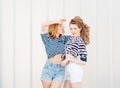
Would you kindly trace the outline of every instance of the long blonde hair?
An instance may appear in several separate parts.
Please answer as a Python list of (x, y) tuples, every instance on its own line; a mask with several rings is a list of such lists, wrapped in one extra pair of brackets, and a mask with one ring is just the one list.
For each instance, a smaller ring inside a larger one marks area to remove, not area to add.
[(80, 35), (81, 39), (82, 38), (86, 45), (88, 45), (90, 43), (89, 34), (89, 29), (90, 29), (88, 25), (84, 23), (82, 19), (78, 16), (74, 17), (72, 20), (71, 18), (70, 24), (74, 24), (78, 26), (78, 28), (81, 28)]
[(49, 25), (48, 32), (49, 35), (51, 39), (57, 38), (56, 37), (57, 32), (58, 34), (58, 28), (59, 24), (55, 23), (57, 24), (53, 24)]

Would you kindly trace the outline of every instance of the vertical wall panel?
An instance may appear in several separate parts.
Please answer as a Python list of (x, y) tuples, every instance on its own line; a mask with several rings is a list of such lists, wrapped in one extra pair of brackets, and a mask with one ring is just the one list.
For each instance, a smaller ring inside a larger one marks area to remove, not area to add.
[(31, 54), (30, 56), (31, 52), (31, 34), (30, 36), (31, 32), (31, 16), (30, 18), (31, 11), (30, 2), (31, 4), (30, 0), (15, 0), (15, 88), (30, 88), (31, 86), (31, 80), (32, 82), (30, 75), (31, 77)]
[(64, 8), (65, 10), (64, 11), (65, 17), (67, 21), (65, 28), (66, 30), (65, 29), (66, 34), (70, 34), (69, 27), (69, 22), (72, 17), (73, 19), (73, 17), (81, 14), (81, 5), (80, 7), (81, 3), (82, 0), (65, 0), (64, 3)]
[(96, 45), (97, 37), (96, 32), (97, 28), (96, 30), (96, 19), (97, 21), (96, 14), (96, 9), (97, 11), (96, 4), (96, 0), (81, 0), (81, 5), (80, 3), (81, 7), (80, 5), (81, 10), (79, 11), (81, 11), (80, 15), (81, 17), (84, 21), (86, 23), (90, 26), (90, 43), (87, 47), (88, 55), (88, 61), (86, 65), (85, 67), (84, 65), (84, 72), (83, 83), (83, 87), (88, 88), (97, 88), (96, 83), (96, 68), (97, 70), (96, 65), (96, 60), (97, 58), (96, 53), (97, 55), (96, 48), (97, 50)]
[(118, 11), (118, 9), (120, 6), (119, 4), (120, 2), (119, 0), (115, 0), (113, 3), (113, 9), (112, 7), (113, 14), (112, 12), (113, 16), (112, 15), (113, 19), (112, 21), (113, 29), (112, 27), (113, 31), (112, 33), (113, 35), (112, 40), (113, 38), (113, 45), (112, 49), (113, 53), (112, 51), (113, 56), (112, 60), (113, 58), (113, 81), (114, 85), (113, 88), (119, 88), (120, 86), (120, 82), (119, 84), (120, 80), (120, 67), (119, 69), (120, 63), (119, 64), (120, 60), (120, 46), (119, 48), (120, 42), (120, 11)]
[(61, 18), (63, 18), (63, 7), (64, 3), (63, 5), (63, 0), (48, 0), (48, 19), (51, 20), (55, 20)]
[(44, 47), (43, 42), (42, 42), (40, 34), (41, 26), (42, 23), (47, 21), (47, 15), (48, 17), (47, 12), (48, 14), (47, 7), (48, 1), (46, 0), (33, 0), (32, 3), (32, 88), (42, 88), (42, 86), (40, 80), (41, 72), (44, 64), (47, 59), (46, 53)]
[(2, 38), (1, 43), (2, 49), (1, 47), (2, 53), (2, 65), (1, 63), (2, 67), (2, 70), (0, 71), (2, 75), (2, 88), (14, 88), (14, 68), (13, 70), (14, 66), (13, 68), (14, 64), (13, 62), (14, 60), (14, 48), (13, 50), (14, 46), (13, 47), (14, 37), (13, 35), (14, 31), (14, 13), (13, 4), (13, 0), (2, 0), (1, 3), (1, 22), (2, 22), (1, 24), (2, 28), (1, 26), (2, 31), (1, 29), (1, 35), (0, 35)]
[(112, 66), (111, 61), (111, 47), (112, 49), (111, 44), (111, 35), (112, 37), (111, 32), (112, 32), (110, 26), (111, 28), (111, 23), (108, 22), (111, 21), (112, 21), (111, 18), (108, 17), (112, 15), (110, 14), (109, 13), (109, 1), (107, 0), (100, 0), (98, 1), (97, 2), (97, 12), (96, 10), (97, 14), (97, 37), (96, 35), (97, 39), (97, 84), (98, 88), (111, 88), (111, 64)]
[(113, 36), (113, 33), (112, 35), (113, 31), (113, 14), (112, 16), (113, 12), (112, 10), (113, 6), (112, 3), (114, 2), (111, 0), (107, 1), (109, 2), (108, 5), (108, 27), (109, 31), (108, 29), (109, 33), (109, 70), (110, 74), (107, 76), (111, 76), (109, 77), (110, 79), (109, 83), (110, 81), (110, 88), (115, 88), (113, 87), (114, 85), (113, 80), (114, 82), (113, 77), (113, 38), (112, 40)]
[[(2, 43), (1, 45), (2, 41), (2, 17), (1, 13), (2, 7), (2, 1), (0, 0), (0, 79), (2, 79)], [(0, 80), (0, 88), (2, 88), (2, 80)]]
[(81, 11), (81, 7), (80, 9), (81, 5), (80, 7), (81, 3), (82, 0), (66, 0), (64, 1), (65, 5), (65, 9), (64, 7), (65, 11), (65, 17), (70, 19), (71, 18), (72, 18), (77, 15), (80, 15)]

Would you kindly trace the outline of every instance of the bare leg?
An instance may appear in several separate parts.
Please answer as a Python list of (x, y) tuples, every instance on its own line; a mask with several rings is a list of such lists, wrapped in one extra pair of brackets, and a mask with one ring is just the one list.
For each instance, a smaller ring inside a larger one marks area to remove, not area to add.
[(70, 80), (65, 80), (63, 88), (72, 88), (72, 86)]
[(72, 82), (71, 85), (72, 83), (72, 88), (82, 88), (82, 86), (81, 82)]
[(45, 80), (41, 80), (43, 87), (44, 88), (50, 88), (52, 81)]
[(62, 83), (60, 82), (62, 81), (57, 80), (53, 80), (51, 84), (51, 87), (49, 88), (61, 88)]

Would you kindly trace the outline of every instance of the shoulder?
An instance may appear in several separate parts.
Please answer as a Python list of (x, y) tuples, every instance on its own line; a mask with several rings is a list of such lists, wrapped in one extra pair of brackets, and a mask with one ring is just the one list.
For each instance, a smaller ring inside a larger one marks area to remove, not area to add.
[(72, 37), (69, 35), (63, 35), (62, 38), (66, 41)]
[(49, 34), (47, 33), (40, 33), (41, 36), (45, 38), (49, 38)]
[(48, 36), (48, 33), (46, 31), (45, 33), (43, 32), (39, 34), (41, 35)]
[(72, 36), (68, 35), (63, 35), (64, 38), (70, 38)]
[(82, 38), (79, 36), (77, 39), (77, 41), (82, 42), (84, 42)]
[(80, 44), (85, 45), (85, 43), (81, 37), (79, 37), (81, 36), (77, 37), (75, 42), (79, 44), (77, 45), (82, 45)]

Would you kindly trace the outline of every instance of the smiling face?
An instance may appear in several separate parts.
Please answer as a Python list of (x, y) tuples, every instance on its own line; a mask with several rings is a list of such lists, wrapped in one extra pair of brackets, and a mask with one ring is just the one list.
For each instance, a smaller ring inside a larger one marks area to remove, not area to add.
[(78, 28), (79, 27), (75, 24), (70, 24), (70, 30), (71, 34), (75, 37), (80, 36), (80, 30), (82, 29)]

